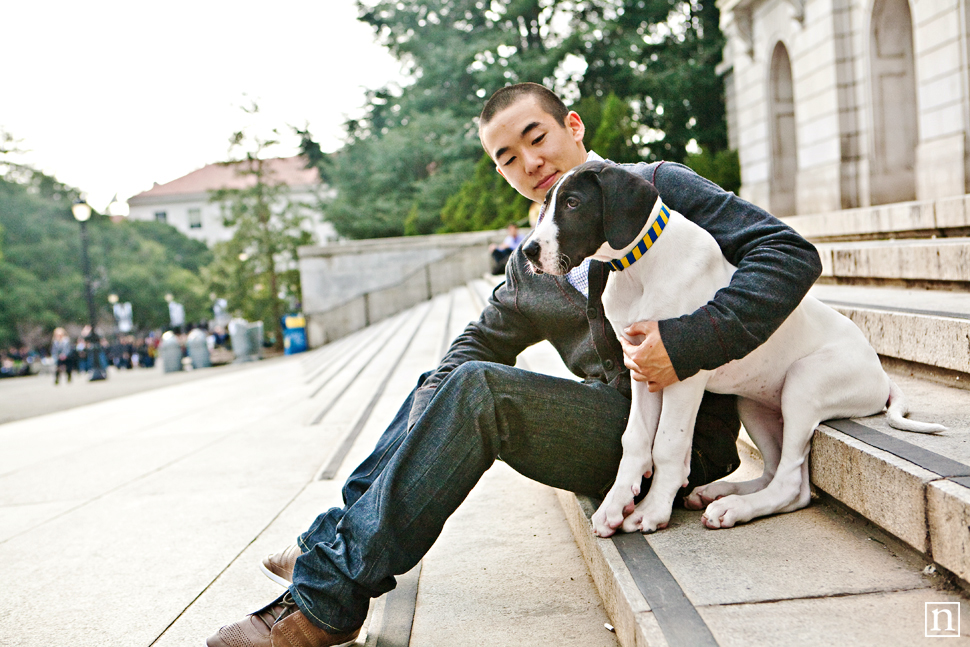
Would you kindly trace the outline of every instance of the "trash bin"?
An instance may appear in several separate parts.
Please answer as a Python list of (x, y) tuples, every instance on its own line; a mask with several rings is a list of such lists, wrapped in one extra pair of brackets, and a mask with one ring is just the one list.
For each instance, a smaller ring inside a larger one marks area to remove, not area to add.
[(158, 349), (158, 353), (165, 373), (180, 371), (182, 370), (182, 351), (181, 346), (177, 337), (172, 331), (167, 331), (162, 336)]
[(232, 350), (235, 357), (234, 363), (246, 362), (252, 360), (252, 354), (249, 348), (249, 341), (247, 333), (248, 324), (245, 320), (236, 318), (230, 321), (228, 326)]
[(202, 330), (197, 328), (192, 330), (187, 337), (186, 344), (188, 355), (191, 360), (193, 369), (198, 369), (212, 366), (207, 341), (207, 334)]
[(247, 334), (248, 344), (253, 360), (257, 360), (262, 358), (263, 351), (264, 331), (263, 321), (248, 323)]
[(307, 351), (306, 326), (305, 317), (301, 314), (292, 314), (282, 317), (283, 336), (284, 348), (284, 354), (289, 355)]
[(250, 323), (242, 319), (234, 319), (229, 323), (229, 328), (232, 350), (235, 356), (234, 363), (253, 361), (262, 358), (263, 325), (262, 321)]

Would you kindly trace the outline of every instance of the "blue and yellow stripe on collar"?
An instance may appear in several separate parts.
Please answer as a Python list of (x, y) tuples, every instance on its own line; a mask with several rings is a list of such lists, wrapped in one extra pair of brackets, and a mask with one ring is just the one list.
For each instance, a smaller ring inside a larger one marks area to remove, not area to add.
[(613, 260), (609, 263), (615, 271), (621, 271), (629, 267), (644, 255), (656, 241), (664, 229), (670, 217), (670, 213), (665, 205), (661, 204), (659, 213), (652, 226), (648, 229), (646, 234), (628, 254), (617, 260)]

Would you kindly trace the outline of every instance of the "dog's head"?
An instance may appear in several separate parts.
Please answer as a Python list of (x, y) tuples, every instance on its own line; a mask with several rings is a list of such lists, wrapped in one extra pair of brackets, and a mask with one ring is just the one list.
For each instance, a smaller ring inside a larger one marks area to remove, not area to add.
[(542, 219), (523, 246), (523, 252), (533, 269), (555, 275), (563, 275), (580, 264), (585, 258), (593, 256), (603, 260), (616, 259), (622, 256), (621, 250), (633, 244), (645, 225), (659, 196), (657, 190), (650, 182), (616, 165), (595, 161), (580, 165), (563, 176), (546, 195)]

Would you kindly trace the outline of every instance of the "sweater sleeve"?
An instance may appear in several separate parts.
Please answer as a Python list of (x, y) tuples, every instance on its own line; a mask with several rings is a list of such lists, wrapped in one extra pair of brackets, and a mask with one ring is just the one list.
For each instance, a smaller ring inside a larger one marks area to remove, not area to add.
[(727, 260), (737, 268), (728, 286), (719, 290), (711, 301), (693, 313), (659, 322), (660, 334), (678, 377), (683, 380), (701, 370), (712, 370), (733, 360), (742, 358), (767, 340), (799, 304), (821, 273), (821, 262), (815, 247), (789, 227), (762, 209), (724, 190), (682, 165), (667, 162), (657, 165), (638, 165), (636, 170), (654, 183), (666, 204), (705, 229), (714, 237)]

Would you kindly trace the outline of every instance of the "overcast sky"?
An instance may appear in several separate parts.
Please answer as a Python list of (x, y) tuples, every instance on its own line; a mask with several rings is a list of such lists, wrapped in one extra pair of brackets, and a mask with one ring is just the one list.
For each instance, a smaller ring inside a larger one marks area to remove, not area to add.
[[(272, 152), (280, 156), (295, 154), (297, 141), (288, 125), (307, 126), (327, 152), (340, 148), (344, 119), (359, 115), (365, 91), (399, 79), (400, 64), (374, 42), (371, 28), (357, 21), (353, 0), (277, 0), (273, 2), (206, 0), (170, 0), (153, 4), (129, 0), (41, 1), (4, 2), (0, 36), (7, 57), (0, 83), (0, 128), (14, 136), (27, 153), (19, 159), (83, 191), (93, 206), (102, 211), (116, 192), (122, 200), (210, 163), (227, 159), (230, 134), (252, 123), (257, 130), (278, 127), (285, 136), (285, 144)], [(241, 110), (254, 99), (261, 106), (257, 122)]]

